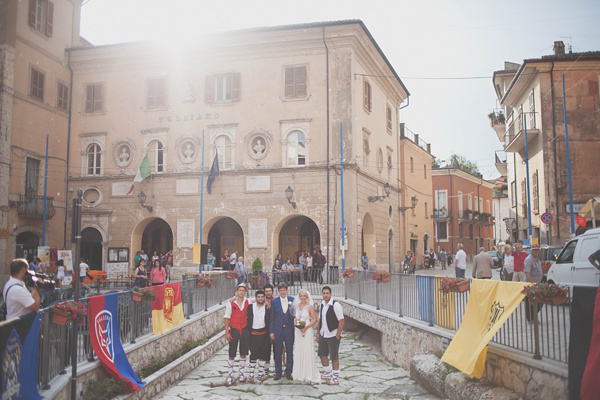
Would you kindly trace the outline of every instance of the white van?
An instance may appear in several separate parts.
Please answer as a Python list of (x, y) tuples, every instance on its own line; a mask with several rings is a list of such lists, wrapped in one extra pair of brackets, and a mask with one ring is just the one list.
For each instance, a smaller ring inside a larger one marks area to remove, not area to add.
[(557, 260), (550, 268), (547, 274), (547, 281), (551, 283), (574, 286), (600, 286), (600, 271), (591, 264), (588, 259), (591, 254), (600, 249), (600, 228), (586, 231), (585, 233), (569, 241), (562, 250), (558, 256)]

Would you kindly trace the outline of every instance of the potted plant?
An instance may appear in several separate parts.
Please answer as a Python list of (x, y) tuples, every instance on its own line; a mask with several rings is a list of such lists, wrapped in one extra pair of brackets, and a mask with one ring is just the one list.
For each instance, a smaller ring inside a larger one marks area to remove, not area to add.
[(53, 313), (52, 318), (53, 323), (64, 325), (72, 320), (81, 325), (83, 322), (87, 313), (86, 307), (83, 303), (79, 302), (71, 301), (65, 301), (63, 302), (57, 303), (52, 306)]
[(151, 287), (144, 287), (142, 288), (138, 287), (134, 287), (132, 291), (132, 297), (133, 301), (138, 302), (140, 302), (146, 300), (153, 300), (157, 297), (154, 291)]
[(260, 258), (256, 258), (253, 262), (252, 265), (252, 269), (251, 284), (252, 288), (258, 288), (265, 285), (262, 281), (263, 264)]
[(211, 288), (214, 281), (214, 279), (208, 275), (202, 274), (204, 275), (199, 275), (197, 279), (200, 286), (205, 286), (209, 288)]
[(469, 288), (469, 281), (464, 278), (454, 278), (446, 277), (441, 279), (440, 291), (445, 292), (443, 293), (457, 292), (461, 293), (467, 291)]
[(377, 283), (386, 282), (390, 282), (390, 276), (389, 272), (385, 271), (378, 271), (373, 274), (373, 279), (377, 281)]
[(226, 277), (231, 279), (235, 279), (239, 278), (239, 274), (237, 272), (233, 271), (227, 271), (226, 276)]
[(533, 303), (540, 303), (554, 305), (564, 305), (567, 301), (568, 288), (562, 288), (554, 284), (546, 283), (537, 283), (525, 287), (521, 292)]
[(343, 270), (342, 275), (345, 278), (352, 278), (354, 276), (354, 272), (352, 268), (350, 267)]

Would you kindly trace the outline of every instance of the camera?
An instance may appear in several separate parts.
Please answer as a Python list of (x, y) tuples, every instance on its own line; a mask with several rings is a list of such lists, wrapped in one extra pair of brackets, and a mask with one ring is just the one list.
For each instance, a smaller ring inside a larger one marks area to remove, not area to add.
[(24, 281), (27, 287), (36, 287), (40, 290), (54, 290), (55, 286), (55, 281), (52, 276), (53, 275), (38, 272), (30, 271), (32, 270), (27, 270)]

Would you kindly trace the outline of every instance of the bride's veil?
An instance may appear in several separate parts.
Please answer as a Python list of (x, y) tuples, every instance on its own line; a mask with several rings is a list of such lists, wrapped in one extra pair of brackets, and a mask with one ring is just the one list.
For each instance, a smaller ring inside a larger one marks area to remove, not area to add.
[(312, 306), (314, 307), (314, 304), (313, 299), (310, 293), (305, 289), (299, 289), (298, 293), (294, 299), (293, 306), (293, 310), (297, 311), (301, 300), (300, 299), (300, 293), (304, 292), (307, 296), (307, 303)]

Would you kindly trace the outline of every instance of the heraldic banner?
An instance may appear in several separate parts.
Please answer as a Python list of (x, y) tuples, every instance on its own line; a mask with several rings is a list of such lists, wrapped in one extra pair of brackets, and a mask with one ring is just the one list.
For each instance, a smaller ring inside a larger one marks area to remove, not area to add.
[(1, 376), (1, 399), (41, 399), (37, 389), (38, 358), (40, 334), (40, 320), (39, 313), (32, 313), (0, 323), (0, 351), (2, 355)]
[(595, 287), (579, 287), (575, 286), (573, 292), (569, 348), (568, 380), (569, 400), (595, 400), (600, 399), (600, 383), (598, 377), (600, 377), (600, 289)]
[(88, 298), (88, 329), (93, 349), (104, 367), (112, 376), (125, 382), (125, 383), (133, 393), (145, 384), (137, 375), (131, 366), (127, 358), (120, 341), (117, 306), (118, 298), (118, 293), (113, 293), (100, 296), (93, 296)]
[(162, 334), (172, 329), (184, 321), (183, 307), (180, 283), (153, 286), (156, 296), (152, 303), (152, 325), (154, 334)]
[(461, 325), (447, 349), (441, 360), (453, 366), (472, 377), (481, 378), (484, 371), (488, 343), (524, 298), (522, 290), (529, 283), (490, 280), (472, 279), (469, 297)]

